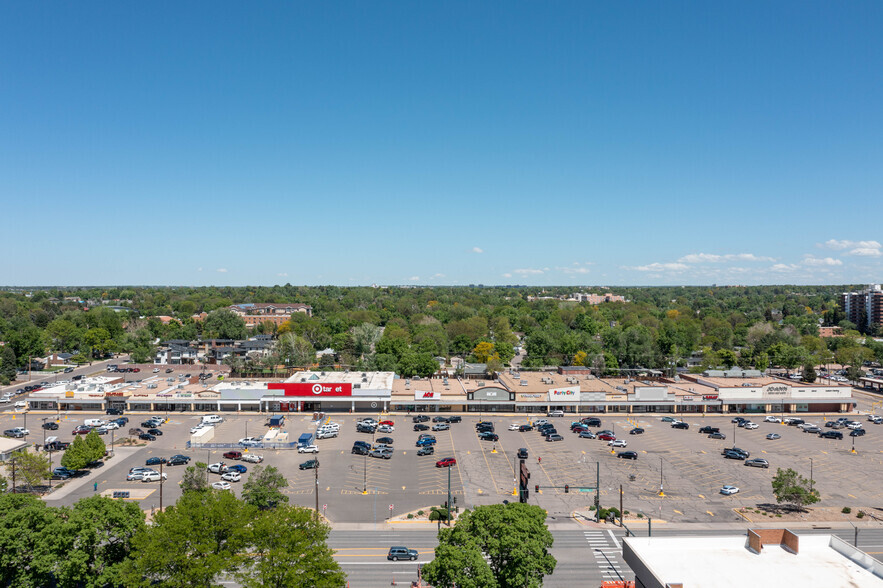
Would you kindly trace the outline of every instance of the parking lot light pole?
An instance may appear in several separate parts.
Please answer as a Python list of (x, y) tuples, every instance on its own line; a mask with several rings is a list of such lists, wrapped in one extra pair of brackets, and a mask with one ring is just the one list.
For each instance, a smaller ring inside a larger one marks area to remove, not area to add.
[(43, 424), (43, 448), (45, 451), (46, 439), (46, 429), (45, 424), (47, 420), (48, 417), (44, 417), (42, 418)]
[(659, 494), (658, 494), (660, 497), (664, 497), (663, 482), (663, 460), (661, 456), (660, 459), (660, 487)]
[(814, 493), (813, 492), (813, 458), (809, 457), (811, 467), (810, 474), (810, 494)]
[(316, 465), (314, 469), (315, 471), (315, 507), (316, 519), (318, 520), (319, 497), (318, 495), (319, 493), (318, 474), (320, 463), (318, 459), (316, 459)]
[(733, 443), (734, 448), (736, 445), (736, 437), (737, 427), (738, 423), (733, 423), (734, 426)]

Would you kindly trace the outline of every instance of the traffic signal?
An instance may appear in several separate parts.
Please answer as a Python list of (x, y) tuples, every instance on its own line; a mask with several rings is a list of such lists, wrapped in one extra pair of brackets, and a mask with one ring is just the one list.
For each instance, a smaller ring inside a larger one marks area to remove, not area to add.
[(457, 503), (457, 498), (455, 495), (453, 498), (453, 504), (456, 505)]
[(535, 486), (535, 492), (538, 493), (539, 491), (539, 486), (537, 483)]
[(565, 488), (565, 493), (569, 493), (569, 485), (567, 484), (565, 484), (564, 490)]

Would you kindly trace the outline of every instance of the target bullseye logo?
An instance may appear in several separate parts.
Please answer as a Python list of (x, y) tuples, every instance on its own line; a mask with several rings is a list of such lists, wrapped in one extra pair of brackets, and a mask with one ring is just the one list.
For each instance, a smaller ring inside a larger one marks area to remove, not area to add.
[(312, 390), (313, 394), (317, 395), (321, 394), (322, 390), (322, 386), (319, 384), (315, 384), (312, 386)]

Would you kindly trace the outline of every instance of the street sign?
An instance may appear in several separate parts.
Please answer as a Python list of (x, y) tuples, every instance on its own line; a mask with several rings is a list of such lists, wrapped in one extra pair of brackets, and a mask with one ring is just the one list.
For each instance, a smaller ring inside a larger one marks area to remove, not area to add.
[(389, 508), (390, 511), (393, 510), (393, 506), (395, 505), (391, 504), (390, 503)]
[(323, 510), (326, 510), (327, 508), (327, 504), (323, 504)]
[(580, 488), (579, 491), (582, 492), (593, 492), (596, 490), (593, 488)]

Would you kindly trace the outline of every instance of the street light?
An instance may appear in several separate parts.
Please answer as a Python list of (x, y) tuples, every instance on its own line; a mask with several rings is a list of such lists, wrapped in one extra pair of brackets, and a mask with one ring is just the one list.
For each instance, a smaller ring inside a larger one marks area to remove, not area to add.
[(317, 457), (314, 471), (315, 469), (315, 508), (316, 518), (318, 521), (318, 515), (319, 499), (318, 492), (319, 494), (318, 474), (320, 463)]
[(813, 492), (813, 458), (809, 458), (811, 466), (810, 477), (810, 494), (814, 493)]

